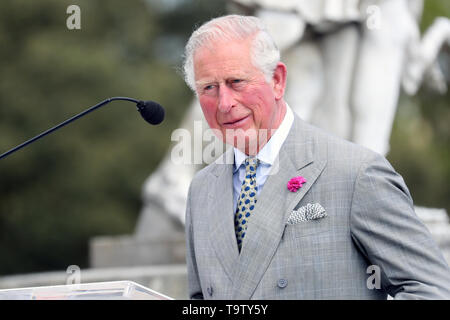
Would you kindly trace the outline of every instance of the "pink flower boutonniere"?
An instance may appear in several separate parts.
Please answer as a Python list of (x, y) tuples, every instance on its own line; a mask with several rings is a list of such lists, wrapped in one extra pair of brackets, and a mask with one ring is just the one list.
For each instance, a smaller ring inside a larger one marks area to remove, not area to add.
[(304, 183), (306, 183), (306, 181), (304, 177), (300, 176), (290, 179), (287, 185), (288, 190), (292, 192), (296, 192), (299, 188), (301, 188)]

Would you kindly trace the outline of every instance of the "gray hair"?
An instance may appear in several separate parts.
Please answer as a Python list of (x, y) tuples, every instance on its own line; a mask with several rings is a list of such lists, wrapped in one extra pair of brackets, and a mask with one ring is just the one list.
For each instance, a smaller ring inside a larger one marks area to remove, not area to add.
[(263, 22), (259, 19), (253, 16), (227, 15), (210, 20), (193, 32), (185, 48), (184, 63), (183, 67), (185, 83), (195, 92), (196, 90), (194, 68), (193, 62), (195, 51), (200, 48), (208, 45), (217, 40), (244, 40), (253, 35), (251, 53), (251, 60), (254, 66), (260, 69), (265, 76), (267, 82), (270, 82), (274, 71), (280, 59), (280, 52), (274, 40), (267, 30)]

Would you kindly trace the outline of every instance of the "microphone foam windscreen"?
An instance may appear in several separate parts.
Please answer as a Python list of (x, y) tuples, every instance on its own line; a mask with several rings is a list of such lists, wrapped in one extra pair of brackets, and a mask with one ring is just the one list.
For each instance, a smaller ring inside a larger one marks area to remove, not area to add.
[(164, 118), (165, 114), (164, 108), (159, 104), (153, 101), (139, 101), (137, 104), (138, 109), (142, 117), (148, 122), (153, 125), (156, 125), (162, 122)]

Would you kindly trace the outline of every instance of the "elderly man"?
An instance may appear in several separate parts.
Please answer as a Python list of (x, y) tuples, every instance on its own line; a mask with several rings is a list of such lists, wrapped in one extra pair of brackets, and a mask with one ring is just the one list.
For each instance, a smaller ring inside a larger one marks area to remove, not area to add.
[(191, 298), (236, 299), (386, 299), (388, 294), (398, 299), (427, 298), (450, 298), (450, 269), (429, 233), (414, 213), (412, 200), (403, 180), (383, 157), (371, 151), (332, 136), (304, 122), (295, 115), (283, 98), (287, 72), (274, 42), (258, 18), (232, 15), (211, 20), (193, 33), (186, 47), (185, 74), (186, 82), (196, 93), (209, 126), (226, 142), (234, 146), (214, 163), (197, 173), (190, 186), (186, 214), (186, 229), (189, 294)]

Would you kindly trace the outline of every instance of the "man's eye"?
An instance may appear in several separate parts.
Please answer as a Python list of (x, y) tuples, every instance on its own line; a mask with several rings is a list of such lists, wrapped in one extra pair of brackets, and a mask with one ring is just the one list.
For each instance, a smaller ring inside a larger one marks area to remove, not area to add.
[(214, 85), (208, 85), (204, 87), (205, 92), (206, 91), (211, 90), (214, 88)]
[(234, 79), (229, 82), (232, 87), (237, 89), (242, 88), (245, 82), (244, 80), (240, 79)]

